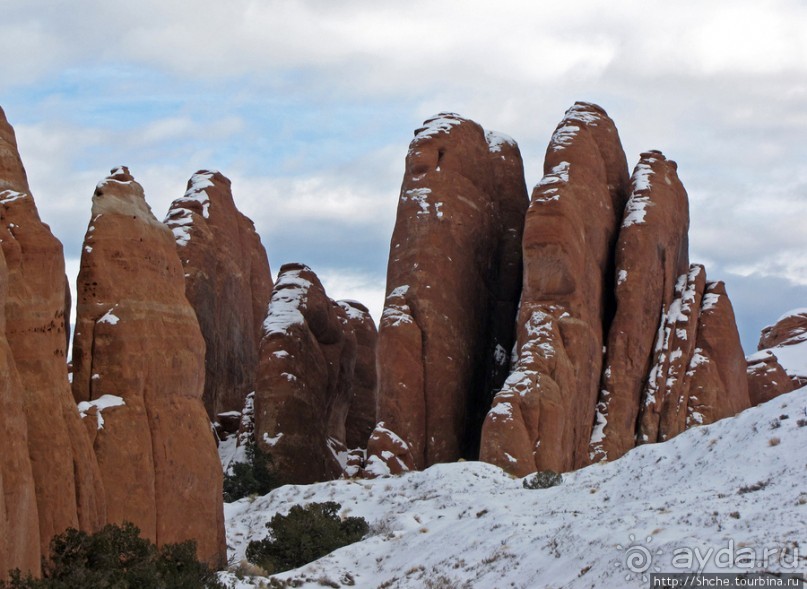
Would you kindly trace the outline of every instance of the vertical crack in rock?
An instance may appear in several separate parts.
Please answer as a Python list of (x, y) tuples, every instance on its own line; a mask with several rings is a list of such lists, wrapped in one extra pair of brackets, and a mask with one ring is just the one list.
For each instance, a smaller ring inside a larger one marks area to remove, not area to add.
[(495, 400), (483, 426), (481, 458), (519, 476), (542, 468), (562, 471), (580, 467), (587, 461), (598, 390), (603, 344), (613, 306), (611, 290), (614, 263), (611, 256), (627, 195), (628, 170), (616, 127), (600, 106), (578, 102), (564, 114), (547, 148), (543, 179), (534, 187), (525, 223), (523, 243), (524, 277), (517, 321), (517, 338), (512, 371)]
[(484, 131), (479, 125), (450, 112), (428, 119), (416, 133), (409, 147), (388, 264), (386, 306), (379, 327), (379, 424), (370, 439), (368, 464), (384, 472), (383, 463), (391, 471), (478, 456), (479, 430), (494, 391), (500, 388), (508, 369), (494, 358), (512, 345), (514, 318), (520, 288), (521, 262), (520, 246), (524, 213), (528, 203), (520, 153), (514, 141), (503, 135)]

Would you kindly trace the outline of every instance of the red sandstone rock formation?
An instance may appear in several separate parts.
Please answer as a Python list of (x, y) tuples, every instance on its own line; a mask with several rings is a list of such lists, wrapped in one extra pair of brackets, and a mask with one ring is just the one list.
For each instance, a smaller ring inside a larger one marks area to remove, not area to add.
[[(780, 317), (774, 325), (765, 327), (762, 331), (757, 350), (774, 352), (779, 363), (792, 381), (795, 388), (807, 385), (807, 342), (807, 309), (802, 308), (789, 311)], [(781, 383), (773, 388), (781, 388)]]
[(631, 195), (627, 204), (615, 252), (616, 284), (616, 312), (609, 331), (597, 420), (592, 437), (592, 459), (616, 459), (635, 445), (637, 420), (645, 382), (653, 364), (655, 341), (664, 317), (675, 299), (675, 288), (679, 278), (689, 272), (688, 245), (688, 231), (689, 219), (687, 194), (677, 175), (677, 165), (658, 152), (642, 153), (631, 180)]
[(196, 313), (206, 345), (204, 403), (211, 420), (215, 421), (219, 413), (242, 410), (247, 393), (253, 391), (262, 324), (272, 290), (272, 280), (265, 250), (251, 220), (238, 211), (234, 203), (229, 179), (220, 173), (203, 170), (191, 176), (185, 195), (172, 203), (165, 221), (176, 238), (177, 249), (184, 268), (186, 294)]
[[(691, 377), (686, 426), (706, 424), (737, 414), (751, 405), (746, 372), (746, 364), (736, 324), (733, 308), (722, 282), (708, 282), (705, 289), (697, 329), (697, 338), (694, 351), (690, 360), (688, 373)], [(664, 440), (679, 432), (671, 432)]]
[(92, 218), (85, 237), (79, 277), (76, 330), (73, 354), (73, 392), (84, 414), (102, 474), (110, 522), (132, 521), (146, 537), (160, 545), (193, 539), (197, 542), (199, 558), (218, 566), (226, 561), (222, 504), (222, 473), (208, 419), (201, 401), (204, 369), (204, 343), (195, 314), (185, 295), (183, 272), (171, 231), (153, 216), (141, 188), (125, 168), (117, 168), (97, 187), (93, 197)]
[(749, 396), (751, 406), (766, 402), (778, 396), (792, 391), (795, 387), (794, 383), (780, 364), (775, 354), (769, 350), (763, 350), (746, 358)]
[(345, 424), (350, 408), (356, 359), (357, 339), (345, 308), (328, 298), (320, 281), (311, 269), (301, 264), (285, 264), (280, 270), (264, 324), (264, 335), (261, 344), (254, 405), (255, 440), (259, 448), (271, 455), (276, 472), (284, 482), (303, 484), (336, 478), (342, 475), (346, 458)]
[(588, 460), (588, 449), (598, 389), (604, 333), (613, 305), (612, 296), (613, 263), (611, 255), (627, 195), (628, 177), (627, 165), (615, 125), (602, 109), (589, 103), (578, 103), (566, 112), (547, 148), (543, 179), (534, 189), (525, 224), (523, 245), (524, 278), (517, 324), (516, 363), (501, 392), (497, 394), (483, 428), (481, 458), (520, 475), (543, 469), (562, 471), (580, 467)]
[(377, 331), (375, 324), (366, 306), (354, 300), (344, 300), (337, 303), (345, 310), (347, 320), (356, 338), (356, 357), (351, 389), (349, 409), (344, 421), (344, 442), (348, 449), (366, 448), (370, 436), (377, 422), (377, 370), (376, 365)]
[[(476, 456), (481, 422), (493, 391), (499, 388), (508, 369), (508, 355), (513, 339), (513, 319), (520, 286), (520, 247), (524, 211), (528, 204), (519, 149), (511, 139), (485, 131), (475, 123), (450, 113), (428, 119), (410, 144), (389, 259), (385, 308), (379, 327), (378, 357), (379, 373), (379, 418), (386, 425), (373, 434), (379, 443), (388, 431), (405, 446), (406, 461), (420, 468), (438, 462)], [(401, 445), (387, 435), (383, 447)]]
[(773, 348), (778, 346), (793, 345), (807, 341), (807, 309), (795, 309), (781, 316), (774, 325), (765, 327), (762, 331), (758, 345), (758, 350)]
[(637, 434), (637, 443), (652, 443), (663, 441), (680, 433), (686, 429), (687, 419), (691, 370), (696, 370), (703, 355), (695, 356), (694, 366), (689, 363), (695, 353), (699, 353), (695, 346), (706, 284), (706, 274), (702, 265), (692, 265), (688, 273), (679, 276), (674, 288), (674, 295), (669, 307), (665, 307), (659, 320), (650, 370), (645, 383), (639, 408), (639, 428)]
[[(5, 444), (0, 459), (0, 579), (6, 579), (7, 571), (18, 568), (24, 572), (38, 573), (40, 564), (40, 537), (35, 485), (28, 449), (28, 430), (23, 405), (24, 390), (6, 336), (6, 318), (5, 309), (8, 287), (8, 273), (4, 256), (0, 249), (0, 430)], [(2, 204), (0, 204), (0, 234), (11, 229), (6, 226), (2, 218)], [(1, 200), (6, 192), (0, 192)]]
[[(30, 553), (32, 543), (38, 537), (42, 554), (48, 554), (50, 538), (70, 527), (93, 531), (105, 522), (105, 506), (98, 468), (71, 395), (67, 377), (65, 323), (65, 268), (62, 246), (39, 217), (18, 152), (14, 133), (0, 109), (0, 217), (2, 221), (2, 248), (7, 268), (7, 297), (5, 301), (5, 331), (23, 396), (4, 400), (9, 404), (7, 426), (20, 434), (23, 428), (15, 416), (16, 404), (22, 402), (27, 424), (28, 451), (35, 485), (39, 534), (30, 529), (33, 517), (29, 503), (24, 460), (16, 444), (7, 439), (5, 443), (13, 445), (3, 463), (18, 462), (20, 478), (10, 477), (9, 486), (17, 486), (20, 494), (6, 503), (6, 508), (17, 503), (20, 519), (9, 522), (9, 541), (16, 544), (11, 551), (9, 564), (15, 560), (27, 569), (40, 558), (40, 552)], [(16, 387), (13, 379), (7, 384)]]

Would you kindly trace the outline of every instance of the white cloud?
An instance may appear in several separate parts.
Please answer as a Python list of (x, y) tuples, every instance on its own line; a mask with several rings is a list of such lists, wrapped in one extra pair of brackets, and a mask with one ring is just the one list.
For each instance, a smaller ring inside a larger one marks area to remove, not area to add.
[(383, 276), (353, 271), (347, 271), (332, 269), (326, 269), (325, 271), (317, 273), (329, 297), (335, 300), (351, 299), (359, 301), (367, 307), (377, 327), (383, 310), (386, 283)]
[[(76, 256), (86, 226), (93, 187), (113, 165), (127, 164), (144, 187), (157, 217), (161, 217), (196, 168), (216, 167), (232, 178), (236, 201), (261, 231), (275, 270), (285, 261), (304, 261), (323, 274), (356, 265), (358, 275), (383, 276), (381, 264), (391, 231), (408, 137), (425, 117), (449, 109), (514, 137), (521, 144), (529, 186), (539, 181), (546, 142), (564, 110), (577, 98), (601, 103), (616, 120), (631, 166), (641, 150), (659, 148), (676, 161), (691, 198), (693, 261), (708, 261), (710, 277), (731, 280), (732, 273), (773, 279), (754, 282), (757, 291), (779, 279), (804, 285), (807, 272), (807, 154), (805, 150), (807, 82), (807, 5), (797, 0), (682, 2), (579, 0), (561, 3), (470, 0), (462, 3), (289, 0), (180, 3), (158, 0), (122, 4), (88, 0), (67, 4), (33, 0), (22, 3), (3, 2), (0, 52), (23, 57), (0, 61), (0, 104), (28, 112), (26, 124), (17, 125), (21, 150), (42, 215)], [(120, 128), (110, 129), (106, 120), (148, 102), (148, 107)], [(366, 124), (340, 123), (336, 103), (367, 116)], [(395, 103), (393, 119), (379, 126), (377, 108)], [(257, 122), (267, 119), (276, 124), (273, 133)], [(44, 120), (34, 124), (32, 110)]]

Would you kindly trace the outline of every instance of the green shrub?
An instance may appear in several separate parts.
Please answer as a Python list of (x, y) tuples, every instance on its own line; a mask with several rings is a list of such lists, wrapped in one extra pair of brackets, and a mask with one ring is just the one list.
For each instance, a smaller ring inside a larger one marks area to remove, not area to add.
[(539, 471), (525, 478), (522, 483), (523, 487), (527, 489), (543, 489), (556, 486), (562, 483), (562, 474), (549, 470), (545, 471)]
[(313, 503), (305, 507), (298, 505), (292, 506), (287, 516), (276, 514), (267, 525), (272, 534), (262, 540), (249, 542), (246, 553), (247, 559), (272, 574), (296, 568), (313, 561), (339, 548), (358, 541), (368, 532), (369, 526), (364, 518), (357, 517), (339, 518), (338, 512), (342, 505), (335, 502)]
[(225, 586), (218, 581), (214, 572), (196, 559), (196, 546), (194, 541), (166, 545), (159, 549), (151, 542), (140, 537), (140, 530), (130, 522), (120, 526), (109, 524), (93, 535), (72, 528), (52, 539), (50, 560), (43, 562), (43, 579), (23, 578), (18, 571), (12, 572), (9, 583), (0, 582), (0, 589), (219, 589)]
[(261, 451), (254, 442), (248, 442), (245, 447), (247, 462), (241, 463), (235, 463), (232, 467), (232, 474), (225, 474), (223, 490), (224, 501), (229, 503), (250, 495), (264, 495), (281, 485), (272, 462), (271, 456)]

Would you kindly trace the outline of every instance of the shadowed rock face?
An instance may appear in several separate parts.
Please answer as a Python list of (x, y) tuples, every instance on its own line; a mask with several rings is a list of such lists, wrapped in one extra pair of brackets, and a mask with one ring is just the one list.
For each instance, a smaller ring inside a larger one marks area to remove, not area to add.
[(255, 439), (259, 448), (272, 456), (274, 467), (286, 483), (304, 484), (336, 478), (342, 475), (346, 458), (346, 421), (350, 413), (357, 353), (357, 336), (349, 313), (358, 312), (364, 316), (365, 312), (349, 304), (341, 305), (328, 298), (320, 281), (311, 269), (301, 264), (285, 264), (280, 270), (264, 324), (264, 334), (261, 344), (255, 396)]
[[(50, 538), (70, 527), (93, 531), (104, 523), (105, 509), (98, 468), (70, 393), (66, 363), (65, 292), (65, 268), (62, 246), (39, 217), (19, 155), (13, 130), (0, 109), (0, 237), (5, 265), (5, 336), (13, 358), (13, 367), (9, 364), (8, 397), (4, 397), (3, 423), (19, 438), (5, 440), (10, 445), (2, 464), (20, 469), (3, 484), (5, 492), (15, 491), (6, 501), (6, 509), (20, 510), (9, 524), (8, 539), (16, 544), (9, 551), (9, 566), (18, 561), (23, 569), (38, 570), (39, 550), (33, 551), (32, 542), (39, 542), (42, 554), (48, 554)], [(31, 505), (27, 468), (31, 468), (36, 494), (36, 511)], [(18, 445), (25, 437), (26, 428), (29, 465)], [(19, 422), (19, 406), (25, 411), (25, 425)], [(34, 512), (38, 521), (38, 535), (33, 528)]]
[(522, 476), (537, 469), (568, 470), (582, 466), (588, 460), (588, 448), (598, 389), (604, 337), (612, 310), (613, 248), (627, 195), (628, 169), (617, 130), (602, 108), (586, 103), (577, 103), (568, 111), (554, 133), (547, 150), (543, 180), (534, 188), (525, 223), (523, 245), (524, 277), (517, 323), (517, 338), (512, 371), (487, 416), (482, 433), (481, 458)]
[(272, 290), (272, 281), (267, 255), (251, 220), (238, 211), (234, 203), (229, 179), (220, 173), (202, 170), (191, 176), (185, 195), (172, 203), (165, 221), (172, 230), (185, 274), (185, 292), (197, 316), (206, 345), (205, 366), (204, 403), (210, 418), (214, 421), (219, 413), (242, 409), (247, 394), (253, 390), (261, 333), (261, 327)]
[(356, 358), (351, 389), (350, 404), (344, 423), (345, 430), (344, 441), (348, 449), (366, 448), (370, 436), (377, 422), (377, 370), (376, 365), (377, 329), (367, 307), (358, 301), (344, 300), (337, 303), (344, 309), (348, 323), (356, 338)]
[(151, 214), (141, 187), (125, 168), (117, 168), (97, 187), (93, 197), (92, 218), (85, 237), (78, 283), (77, 319), (73, 358), (73, 392), (81, 410), (102, 472), (110, 522), (133, 521), (145, 536), (160, 545), (196, 539), (199, 557), (217, 566), (226, 560), (223, 523), (221, 470), (209, 422), (201, 401), (204, 369), (204, 343), (195, 314), (185, 295), (183, 272), (171, 231)]
[[(500, 387), (508, 370), (508, 353), (513, 341), (513, 321), (519, 293), (521, 269), (520, 243), (527, 200), (520, 154), (515, 142), (501, 135), (485, 132), (478, 124), (453, 114), (442, 114), (426, 121), (410, 144), (389, 259), (385, 308), (379, 327), (378, 357), (379, 375), (379, 418), (385, 425), (372, 434), (381, 448), (404, 444), (408, 462), (421, 469), (433, 463), (477, 456), (480, 426), (494, 390)], [(397, 439), (380, 442), (386, 431)]]

